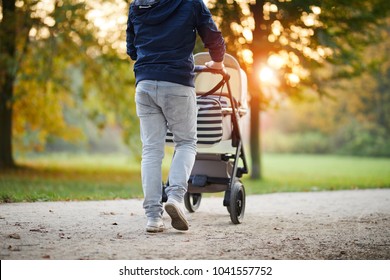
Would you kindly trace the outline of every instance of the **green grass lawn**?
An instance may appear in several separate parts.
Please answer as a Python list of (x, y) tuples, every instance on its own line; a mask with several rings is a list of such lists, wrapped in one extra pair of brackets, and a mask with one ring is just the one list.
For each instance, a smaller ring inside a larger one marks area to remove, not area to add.
[(17, 162), (22, 166), (16, 170), (0, 171), (0, 202), (41, 201), (70, 200), (95, 200), (125, 198), (141, 197), (142, 193), (139, 165), (125, 156), (89, 155), (53, 154), (51, 155), (39, 156), (27, 159), (22, 159)]
[[(92, 200), (138, 198), (142, 198), (142, 192), (139, 161), (130, 159), (126, 156), (112, 155), (83, 155), (55, 154), (26, 159), (22, 159), (18, 161), (23, 167), (16, 170), (0, 172), (0, 202), (41, 201), (64, 200)], [(253, 194), (277, 192), (288, 192), (368, 188), (390, 188), (390, 158), (374, 158), (348, 157), (326, 155), (295, 155), (267, 154), (262, 159), (264, 180), (251, 180), (248, 175), (242, 178), (248, 194)], [(164, 176), (166, 176), (170, 161), (164, 161)]]
[(301, 191), (335, 190), (346, 189), (369, 188), (386, 188), (390, 187), (390, 158), (373, 158), (353, 157), (329, 155), (304, 155), (282, 154), (268, 154), (263, 157), (262, 163), (263, 165), (263, 180), (249, 180), (244, 178), (244, 182), (248, 193), (292, 192)]

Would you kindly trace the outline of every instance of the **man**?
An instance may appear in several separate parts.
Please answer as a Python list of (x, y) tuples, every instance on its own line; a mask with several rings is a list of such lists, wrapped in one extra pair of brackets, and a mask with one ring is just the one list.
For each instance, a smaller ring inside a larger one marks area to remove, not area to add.
[(135, 61), (134, 68), (136, 80), (136, 109), (140, 122), (142, 146), (142, 161), (141, 168), (144, 197), (143, 205), (147, 219), (146, 232), (160, 232), (164, 230), (164, 226), (162, 218), (163, 208), (161, 200), (162, 196), (162, 181), (161, 166), (164, 155), (165, 137), (168, 127), (172, 133), (175, 146), (175, 154), (171, 165), (168, 179), (170, 185), (165, 189), (168, 199), (165, 205), (165, 210), (172, 219), (172, 227), (178, 230), (188, 230), (189, 226), (183, 210), (183, 198), (188, 186), (188, 180), (192, 170), (196, 154), (196, 118), (197, 114), (196, 97), (194, 86), (194, 63), (192, 54), (198, 32), (205, 46), (209, 51), (212, 61), (205, 63), (208, 68), (222, 69), (225, 50), (225, 44), (221, 33), (217, 28), (208, 9), (202, 0), (136, 0), (131, 3), (129, 10), (127, 29), (127, 54)]

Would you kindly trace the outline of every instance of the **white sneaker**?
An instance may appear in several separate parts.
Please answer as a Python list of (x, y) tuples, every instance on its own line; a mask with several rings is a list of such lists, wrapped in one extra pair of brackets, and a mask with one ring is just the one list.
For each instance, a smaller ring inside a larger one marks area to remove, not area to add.
[(162, 232), (165, 228), (163, 221), (161, 218), (153, 218), (155, 219), (149, 218), (147, 222), (146, 228), (146, 232), (153, 233)]
[(174, 229), (185, 231), (189, 229), (189, 224), (181, 207), (180, 203), (172, 199), (168, 199), (168, 200), (165, 204), (165, 210), (171, 218), (172, 220), (171, 224)]

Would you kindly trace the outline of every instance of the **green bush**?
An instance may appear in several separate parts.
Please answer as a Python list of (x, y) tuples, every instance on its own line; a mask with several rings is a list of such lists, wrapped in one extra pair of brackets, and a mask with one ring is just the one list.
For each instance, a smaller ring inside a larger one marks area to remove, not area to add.
[(265, 152), (284, 153), (297, 153), (320, 154), (327, 153), (331, 152), (331, 146), (330, 141), (328, 137), (318, 132), (294, 133), (283, 133), (279, 131), (274, 131), (266, 134), (263, 140), (263, 148)]
[(382, 127), (370, 124), (362, 124), (355, 121), (352, 121), (341, 128), (334, 134), (330, 135), (326, 135), (322, 133), (313, 131), (288, 133), (275, 130), (269, 131), (263, 135), (263, 151), (274, 153), (293, 153), (320, 154), (329, 153), (334, 154), (360, 156), (381, 157), (390, 157), (390, 137)]
[(390, 157), (390, 137), (384, 128), (373, 124), (363, 124), (353, 120), (345, 126), (340, 129), (332, 138), (334, 149), (333, 147), (334, 152), (341, 154), (365, 156), (375, 156)]

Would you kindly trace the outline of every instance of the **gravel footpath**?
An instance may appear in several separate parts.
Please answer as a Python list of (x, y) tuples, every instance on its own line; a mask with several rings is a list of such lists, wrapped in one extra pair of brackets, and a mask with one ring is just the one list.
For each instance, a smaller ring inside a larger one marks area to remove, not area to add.
[(239, 225), (232, 224), (226, 208), (222, 206), (222, 197), (203, 198), (200, 207), (195, 213), (187, 214), (191, 229), (187, 232), (178, 232), (171, 227), (169, 218), (165, 213), (164, 220), (167, 229), (162, 234), (147, 234), (144, 229), (146, 220), (143, 214), (142, 199), (103, 201), (69, 202), (45, 202), (0, 204), (0, 259), (28, 259), (55, 259), (59, 260), (98, 259), (191, 259), (195, 260), (214, 259), (301, 259), (331, 260), (336, 259), (390, 259), (390, 188), (389, 189), (363, 190), (297, 193), (281, 193), (248, 196), (244, 222)]

